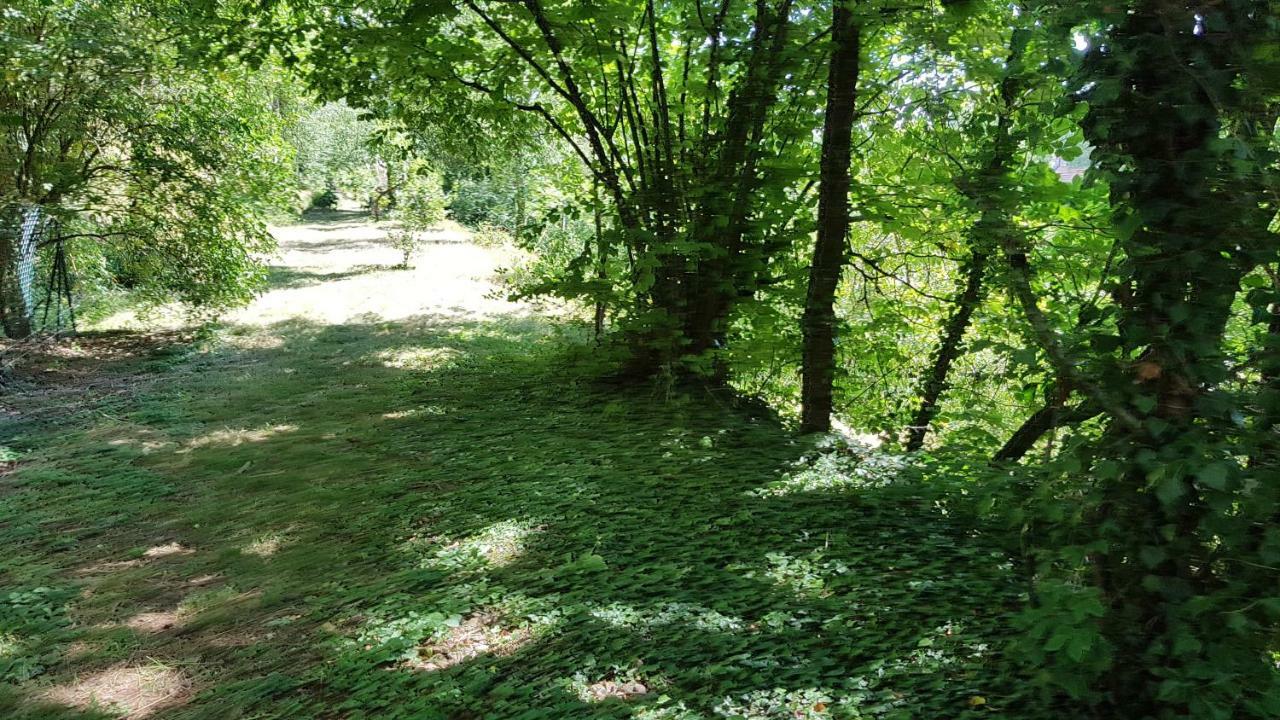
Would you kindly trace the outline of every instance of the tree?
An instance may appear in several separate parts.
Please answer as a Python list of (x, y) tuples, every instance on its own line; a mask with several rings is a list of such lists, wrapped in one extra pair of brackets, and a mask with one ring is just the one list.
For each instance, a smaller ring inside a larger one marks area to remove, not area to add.
[(1043, 552), (1045, 577), (1083, 574), (1100, 600), (1098, 633), (1054, 661), (1063, 678), (1107, 672), (1102, 700), (1114, 715), (1129, 717), (1268, 717), (1280, 711), (1280, 686), (1266, 653), (1277, 615), (1262, 598), (1274, 592), (1274, 577), (1258, 569), (1276, 562), (1279, 536), (1257, 530), (1276, 517), (1277, 495), (1264, 470), (1240, 463), (1239, 451), (1250, 444), (1253, 409), (1243, 401), (1255, 392), (1234, 376), (1228, 329), (1245, 278), (1275, 260), (1278, 244), (1270, 229), (1277, 202), (1266, 191), (1275, 156), (1270, 131), (1241, 132), (1277, 96), (1275, 54), (1280, 38), (1269, 3), (1239, 1), (1203, 6), (1145, 0), (1071, 8), (1063, 24), (1097, 21), (1103, 35), (1085, 59), (1079, 93), (1089, 104), (1084, 126), (1098, 173), (1108, 179), (1121, 260), (1108, 284), (1114, 321), (1089, 329), (1087, 364), (1046, 329), (1027, 287), (1025, 265), (1011, 252), (1021, 304), (1058, 369), (1100, 406), (1107, 424), (1103, 435), (1081, 442), (1063, 464), (1090, 477), (1075, 479), (1071, 502), (1089, 509), (1075, 539), (1065, 527), (1052, 535), (1058, 546)]
[(861, 49), (861, 21), (848, 3), (838, 0), (833, 4), (831, 37), (832, 49), (827, 84), (826, 112), (823, 127), (817, 233), (802, 324), (804, 334), (802, 411), (801, 430), (826, 432), (830, 427), (833, 377), (835, 368), (835, 295), (847, 257), (846, 247), (849, 225), (849, 194), (852, 133), (856, 115), (857, 87)]
[[(809, 14), (796, 12), (792, 0), (756, 1), (750, 13), (734, 12), (730, 1), (713, 8), (690, 2), (514, 3), (472, 0), (458, 7), (414, 2), (406, 13), (398, 3), (371, 3), (364, 13), (348, 14), (339, 5), (276, 2), (274, 12), (250, 14), (267, 38), (284, 39), (317, 89), (370, 109), (420, 108), (428, 99), (483, 120), (499, 112), (531, 114), (577, 154), (610, 200), (629, 267), (631, 366), (638, 374), (703, 372), (721, 379), (724, 374), (704, 358), (723, 346), (733, 308), (759, 288), (773, 250), (768, 230), (784, 221), (771, 209), (772, 198), (796, 179), (778, 153), (791, 141), (767, 125), (782, 103), (799, 108), (810, 102), (800, 87), (783, 89), (789, 72), (810, 72), (801, 49), (817, 35)], [(215, 8), (228, 25), (229, 43), (245, 54), (256, 52), (254, 38), (246, 38), (242, 13)], [(799, 125), (778, 124), (785, 132), (804, 132)]]
[[(167, 3), (68, 2), (11, 3), (0, 19), (0, 72), (7, 80), (0, 88), (0, 126), (7, 138), (0, 148), (0, 204), (34, 205), (63, 220), (69, 240), (92, 244), (95, 251), (110, 257), (117, 278), (164, 302), (178, 297), (194, 307), (212, 310), (246, 300), (261, 273), (253, 253), (271, 246), (263, 218), (275, 208), (289, 158), (278, 132), (280, 122), (267, 101), (271, 83), (254, 83), (242, 69), (197, 71), (184, 65), (173, 38), (180, 28)], [(0, 257), (0, 265), (9, 273), (13, 258)]]

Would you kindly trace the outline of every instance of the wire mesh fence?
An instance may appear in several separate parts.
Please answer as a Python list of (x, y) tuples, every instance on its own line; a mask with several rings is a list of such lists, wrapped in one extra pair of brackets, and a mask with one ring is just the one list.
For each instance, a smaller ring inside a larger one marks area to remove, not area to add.
[(58, 219), (41, 206), (29, 205), (13, 205), (0, 210), (0, 322), (6, 336), (17, 338), (25, 337), (37, 332), (57, 332), (76, 329), (70, 269)]

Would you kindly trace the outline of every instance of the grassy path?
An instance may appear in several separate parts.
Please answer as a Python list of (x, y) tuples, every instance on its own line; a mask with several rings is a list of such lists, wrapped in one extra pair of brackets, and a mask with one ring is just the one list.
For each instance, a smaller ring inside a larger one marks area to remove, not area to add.
[(387, 269), (397, 258), (358, 217), (283, 230), (284, 252), (270, 291), (213, 338), (149, 347), (112, 334), (50, 351), (54, 369), (5, 399), (4, 441), (22, 454), (0, 485), (0, 716), (19, 718), (627, 718), (868, 718), (1035, 717), (1028, 691), (997, 676), (995, 658), (1008, 633), (1004, 607), (1015, 593), (1002, 558), (973, 533), (912, 492), (869, 489), (818, 468), (782, 474), (804, 451), (774, 425), (714, 402), (603, 386), (574, 370), (566, 355), (565, 326), (527, 307), (488, 298), (494, 254), (447, 235), (428, 248), (412, 272)]

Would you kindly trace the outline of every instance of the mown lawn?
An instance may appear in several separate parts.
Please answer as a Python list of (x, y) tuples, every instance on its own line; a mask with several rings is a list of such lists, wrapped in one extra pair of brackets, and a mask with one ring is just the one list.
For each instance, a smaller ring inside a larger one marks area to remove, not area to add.
[(94, 366), (59, 393), (29, 392), (11, 401), (21, 413), (4, 428), (18, 461), (0, 482), (0, 717), (12, 718), (158, 717), (163, 718), (891, 718), (1056, 717), (1002, 659), (1019, 588), (1006, 560), (977, 529), (948, 514), (886, 459), (839, 458), (845, 474), (796, 462), (812, 449), (770, 420), (718, 397), (603, 384), (572, 360), (573, 330), (533, 314), (498, 317), (442, 315), (330, 325), (298, 320), (258, 328), (233, 326), (195, 342), (179, 341)]

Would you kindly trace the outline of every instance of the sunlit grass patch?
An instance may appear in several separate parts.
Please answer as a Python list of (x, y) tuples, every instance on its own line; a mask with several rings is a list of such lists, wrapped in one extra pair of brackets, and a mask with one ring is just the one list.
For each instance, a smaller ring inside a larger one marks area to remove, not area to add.
[(815, 491), (834, 492), (884, 488), (903, 483), (902, 473), (910, 466), (908, 458), (861, 445), (841, 445), (833, 448), (824, 449), (799, 459), (781, 478), (755, 490), (758, 496), (777, 496)]
[(481, 655), (505, 656), (511, 654), (530, 641), (535, 636), (535, 627), (530, 625), (513, 625), (498, 611), (490, 609), (475, 613), (455, 625), (446, 625), (447, 629), (437, 633), (436, 637), (418, 647), (416, 656), (408, 662), (412, 668), (428, 671), (443, 670)]
[(260, 443), (266, 441), (279, 434), (296, 432), (299, 426), (292, 424), (270, 424), (253, 428), (224, 428), (212, 431), (188, 441), (185, 446), (179, 453), (189, 453), (193, 450), (213, 446), (221, 446), (236, 447), (246, 443)]
[(143, 557), (152, 559), (191, 554), (195, 551), (177, 542), (169, 542), (147, 548), (140, 554)]
[(449, 543), (436, 550), (427, 562), (432, 565), (448, 568), (466, 568), (479, 564), (495, 567), (501, 567), (523, 554), (527, 538), (541, 528), (530, 521), (509, 520), (492, 524), (472, 536)]
[(421, 371), (441, 368), (449, 366), (463, 355), (455, 348), (447, 347), (418, 347), (412, 348), (381, 351), (373, 356), (385, 367), (404, 370), (416, 370)]
[(45, 693), (45, 699), (56, 703), (84, 710), (104, 709), (123, 714), (130, 718), (143, 718), (182, 701), (192, 686), (190, 678), (180, 670), (158, 663), (136, 666), (120, 665), (79, 677), (67, 684), (55, 686)]
[(260, 536), (243, 546), (242, 553), (266, 559), (274, 555), (288, 542), (288, 534), (280, 532), (272, 532)]
[(383, 413), (381, 417), (385, 419), (404, 419), (425, 416), (439, 416), (446, 415), (448, 411), (444, 407), (437, 405), (423, 405), (416, 407)]
[[(0, 586), (19, 576), (28, 590), (64, 579), (77, 587), (24, 597), (17, 611), (32, 621), (0, 628), (26, 664), (17, 692), (30, 698), (109, 668), (135, 669), (161, 657), (201, 690), (152, 712), (156, 720), (375, 718), (379, 720), (550, 718), (681, 720), (832, 718), (978, 718), (1036, 704), (1028, 684), (1001, 676), (997, 653), (977, 654), (977, 646), (1003, 647), (1006, 598), (1022, 589), (972, 527), (921, 521), (922, 504), (879, 502), (887, 488), (834, 482), (768, 486), (783, 471), (811, 470), (817, 456), (791, 466), (802, 445), (769, 420), (706, 396), (602, 383), (564, 351), (565, 338), (584, 331), (531, 315), (482, 319), (470, 305), (391, 321), (382, 311), (421, 312), (389, 286), (375, 317), (323, 280), (308, 276), (300, 289), (324, 296), (323, 323), (298, 318), (311, 309), (288, 306), (310, 294), (274, 298), (270, 307), (289, 320), (235, 328), (214, 338), (207, 350), (155, 368), (148, 390), (101, 409), (128, 424), (118, 437), (172, 439), (182, 455), (109, 445), (109, 424), (92, 411), (65, 435), (29, 430), (42, 444), (13, 471), (15, 493), (0, 494), (0, 540), (18, 549), (0, 565)], [(990, 701), (978, 712), (964, 702), (976, 693)], [(64, 649), (73, 640), (89, 650), (73, 656)], [(22, 720), (50, 720), (36, 709)]]

